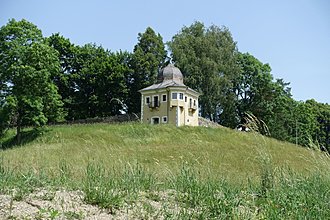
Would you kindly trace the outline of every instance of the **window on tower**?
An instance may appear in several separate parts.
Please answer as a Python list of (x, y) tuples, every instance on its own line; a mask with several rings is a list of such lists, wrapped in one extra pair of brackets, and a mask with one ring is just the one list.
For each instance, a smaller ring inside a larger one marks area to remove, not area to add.
[(172, 100), (176, 100), (177, 98), (177, 93), (172, 93)]

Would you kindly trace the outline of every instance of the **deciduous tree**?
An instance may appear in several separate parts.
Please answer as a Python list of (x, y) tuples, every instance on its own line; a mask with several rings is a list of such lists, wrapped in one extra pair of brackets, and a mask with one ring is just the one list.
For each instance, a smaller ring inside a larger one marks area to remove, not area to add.
[(6, 120), (6, 127), (10, 124), (17, 127), (17, 139), (20, 143), (21, 126), (41, 126), (45, 124), (49, 121), (53, 121), (60, 120), (63, 115), (62, 108), (62, 103), (56, 87), (51, 80), (51, 76), (56, 74), (59, 70), (59, 62), (56, 51), (45, 43), (40, 30), (34, 25), (26, 20), (16, 21), (13, 18), (9, 23), (0, 29), (0, 46), (1, 50), (0, 57), (1, 82), (5, 87), (1, 92), (3, 98), (1, 102), (2, 107), (1, 114), (1, 118)]
[(202, 22), (196, 22), (188, 27), (183, 27), (180, 32), (173, 37), (171, 42), (168, 43), (173, 60), (183, 73), (186, 84), (192, 88), (202, 93), (200, 100), (201, 113), (203, 117), (207, 117), (224, 125), (231, 127), (235, 127), (237, 120), (236, 103), (235, 96), (233, 92), (233, 80), (239, 72), (238, 66), (236, 62), (236, 55), (237, 51), (236, 44), (233, 40), (230, 31), (225, 27), (220, 28), (214, 25), (207, 29)]
[(120, 63), (123, 62), (119, 53), (113, 53), (99, 46), (92, 44), (87, 44), (82, 47), (78, 47), (74, 63), (75, 69), (73, 77), (74, 88), (72, 109), (74, 118), (79, 119), (108, 116), (118, 114), (126, 109), (117, 101), (112, 101), (115, 99), (123, 102), (127, 96), (127, 88), (125, 78), (128, 66), (124, 63)]
[(75, 60), (78, 50), (76, 46), (72, 43), (71, 43), (69, 39), (65, 38), (58, 33), (52, 35), (46, 39), (47, 43), (56, 50), (58, 51), (58, 57), (60, 61), (60, 71), (53, 73), (56, 75), (52, 75), (52, 79), (55, 84), (58, 88), (58, 91), (62, 98), (64, 105), (63, 107), (67, 113), (66, 118), (68, 120), (72, 120), (74, 116), (73, 110), (74, 108), (74, 102), (73, 104), (75, 83), (74, 81), (76, 72), (77, 72), (75, 64)]

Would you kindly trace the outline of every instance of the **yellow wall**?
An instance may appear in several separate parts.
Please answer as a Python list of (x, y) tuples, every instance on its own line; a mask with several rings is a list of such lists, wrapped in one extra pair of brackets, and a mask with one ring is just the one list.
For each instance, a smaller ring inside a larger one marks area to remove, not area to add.
[[(195, 111), (189, 106), (189, 102), (190, 98), (195, 101), (197, 106), (198, 106), (198, 95), (190, 91), (185, 88), (177, 87), (170, 87), (170, 88), (158, 90), (154, 90), (142, 91), (142, 96), (141, 105), (142, 103), (141, 112), (142, 123), (152, 124), (154, 118), (159, 116), (159, 123), (170, 123), (178, 126), (187, 125), (194, 126), (198, 126), (198, 107)], [(146, 102), (146, 97), (150, 97), (150, 101), (152, 102), (155, 95), (159, 95), (160, 107), (150, 108)], [(174, 92), (178, 94), (177, 99), (172, 100), (172, 93)], [(162, 102), (162, 95), (166, 95), (167, 97), (166, 102)], [(183, 93), (183, 100), (179, 100), (179, 93)], [(165, 115), (167, 118), (167, 122), (163, 122), (163, 118)], [(185, 102), (185, 97), (187, 97), (187, 102)]]

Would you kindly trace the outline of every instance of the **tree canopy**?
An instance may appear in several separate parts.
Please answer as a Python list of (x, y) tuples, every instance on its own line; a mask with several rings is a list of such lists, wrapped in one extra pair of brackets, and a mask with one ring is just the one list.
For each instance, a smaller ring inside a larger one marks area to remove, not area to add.
[(56, 74), (59, 70), (59, 62), (57, 53), (54, 49), (45, 44), (40, 30), (34, 25), (26, 20), (18, 21), (12, 20), (5, 26), (1, 27), (0, 32), (0, 46), (1, 50), (0, 57), (0, 61), (2, 97), (1, 107), (2, 131), (10, 125), (17, 127), (17, 140), (20, 141), (20, 137), (21, 127), (27, 125), (40, 126), (45, 124), (49, 121), (55, 121), (60, 120), (63, 116), (61, 98), (57, 91), (57, 87), (52, 83), (51, 76)]
[(151, 85), (156, 82), (157, 76), (160, 69), (165, 65), (167, 57), (167, 52), (164, 45), (163, 40), (160, 34), (156, 34), (152, 28), (148, 27), (144, 33), (138, 33), (138, 42), (135, 46), (132, 54), (129, 63), (131, 70), (127, 80), (129, 89), (129, 96), (127, 102), (129, 112), (139, 113), (141, 109), (141, 98), (138, 90)]
[(239, 70), (236, 64), (236, 55), (237, 51), (236, 44), (233, 40), (230, 31), (225, 27), (220, 28), (214, 25), (208, 28), (201, 22), (196, 22), (188, 27), (183, 27), (179, 33), (174, 36), (168, 44), (170, 49), (173, 61), (181, 70), (185, 78), (185, 83), (189, 86), (199, 91), (202, 95), (200, 98), (201, 115), (215, 121), (220, 122), (221, 115), (227, 115), (222, 117), (222, 124), (233, 127), (236, 120), (236, 113), (232, 111), (235, 104), (233, 91), (231, 90), (232, 86), (232, 80), (237, 75)]

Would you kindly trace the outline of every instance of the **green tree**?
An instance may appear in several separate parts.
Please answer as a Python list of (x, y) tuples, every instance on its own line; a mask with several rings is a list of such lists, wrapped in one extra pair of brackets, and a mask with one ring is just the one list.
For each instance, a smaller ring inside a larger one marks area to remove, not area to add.
[(65, 38), (58, 33), (52, 35), (46, 39), (48, 44), (56, 50), (57, 50), (61, 68), (60, 71), (53, 73), (56, 74), (51, 77), (53, 81), (58, 88), (58, 91), (62, 98), (64, 105), (63, 107), (67, 113), (66, 119), (71, 120), (73, 119), (73, 104), (75, 83), (74, 80), (76, 71), (75, 62), (74, 63), (77, 53), (77, 47), (71, 43), (69, 39)]
[(59, 71), (59, 62), (56, 51), (52, 48), (45, 44), (40, 30), (34, 25), (26, 20), (16, 21), (13, 18), (9, 23), (0, 29), (0, 46), (1, 50), (0, 57), (1, 83), (6, 85), (6, 89), (1, 91), (2, 97), (2, 108), (0, 117), (6, 121), (4, 127), (11, 125), (17, 127), (17, 141), (20, 142), (21, 130), (23, 126), (41, 126), (50, 121), (60, 120), (63, 116), (62, 107), (60, 96), (57, 92), (57, 87), (52, 83), (51, 76), (55, 74)]
[(237, 51), (236, 44), (233, 40), (230, 31), (225, 27), (220, 28), (213, 25), (207, 29), (202, 22), (196, 22), (188, 27), (183, 27), (179, 33), (174, 36), (168, 44), (171, 51), (172, 59), (182, 72), (185, 78), (185, 84), (202, 93), (200, 100), (201, 113), (203, 117), (207, 117), (224, 125), (231, 127), (235, 127), (238, 119), (236, 109), (237, 103), (233, 88), (233, 80), (239, 72), (239, 69), (236, 60), (236, 55)]
[(106, 61), (106, 65), (101, 67), (94, 67), (100, 71), (98, 78), (98, 86), (96, 91), (98, 95), (99, 99), (98, 112), (98, 116), (105, 116), (121, 114), (127, 110), (124, 104), (125, 100), (127, 100), (127, 96), (128, 92), (125, 77), (130, 68), (123, 62), (121, 53), (108, 53)]
[(255, 116), (260, 120), (264, 121), (268, 126), (271, 135), (276, 138), (283, 140), (291, 140), (295, 126), (294, 119), (293, 119), (296, 102), (291, 97), (291, 90), (288, 86), (289, 84), (280, 79), (274, 80), (271, 72), (271, 68), (268, 64), (264, 64), (256, 58), (248, 53), (239, 53), (237, 61), (241, 70), (240, 76), (235, 79), (235, 94), (237, 95), (238, 103), (238, 113), (241, 119), (241, 123), (244, 124), (244, 116), (246, 112), (252, 113)]
[(269, 104), (270, 108), (266, 116), (263, 120), (267, 123), (271, 136), (277, 139), (285, 141), (289, 141), (295, 143), (296, 124), (295, 115), (295, 111), (297, 104), (295, 100), (289, 96), (285, 95), (276, 95)]
[[(238, 102), (238, 111), (241, 119), (244, 119), (244, 115), (246, 112), (250, 112), (260, 120), (264, 121), (268, 126), (271, 136), (280, 140), (288, 141), (294, 143), (304, 146), (310, 146), (316, 139), (314, 134), (317, 127), (315, 113), (319, 106), (313, 104), (307, 105), (305, 104), (307, 103), (295, 101), (291, 96), (291, 90), (288, 86), (289, 84), (280, 79), (274, 80), (272, 75), (270, 66), (261, 62), (253, 56), (247, 53), (245, 54), (240, 53), (238, 57), (238, 62), (241, 69), (241, 74), (235, 81), (236, 86), (235, 86)], [(314, 110), (311, 106), (318, 106)]]
[(291, 136), (295, 137), (293, 142), (293, 137), (290, 141), (294, 143), (294, 140), (297, 144), (308, 147), (312, 144), (314, 144), (313, 135), (313, 131), (315, 130), (316, 126), (316, 120), (315, 115), (311, 108), (303, 102), (300, 102), (296, 101), (295, 109), (294, 110), (295, 130), (295, 134)]
[(138, 42), (135, 46), (133, 52), (130, 63), (130, 68), (132, 69), (131, 74), (128, 75), (127, 81), (129, 90), (129, 94), (127, 102), (128, 112), (139, 113), (141, 109), (141, 96), (138, 91), (139, 90), (152, 84), (156, 82), (158, 73), (161, 68), (165, 66), (167, 57), (167, 52), (164, 45), (163, 40), (160, 34), (156, 34), (152, 28), (148, 27), (144, 33), (138, 33)]
[(271, 111), (271, 104), (276, 94), (273, 92), (275, 88), (275, 84), (273, 81), (273, 77), (271, 73), (271, 69), (268, 64), (264, 64), (257, 59), (253, 56), (247, 53), (245, 54), (239, 53), (238, 59), (238, 63), (242, 72), (240, 74), (235, 81), (236, 86), (235, 86), (237, 98), (239, 101), (239, 114), (241, 118), (244, 114), (244, 113), (248, 111), (253, 113), (257, 118), (264, 120)]
[(74, 63), (75, 71), (73, 76), (74, 88), (72, 109), (74, 118), (79, 119), (108, 116), (118, 114), (126, 108), (119, 103), (125, 101), (127, 94), (127, 90), (125, 76), (128, 66), (122, 62), (121, 55), (117, 53), (112, 53), (99, 46), (92, 44), (87, 44), (82, 47), (77, 47), (77, 51)]
[(330, 154), (330, 106), (329, 104), (319, 103), (312, 99), (313, 100), (307, 100), (306, 102), (306, 106), (311, 110), (309, 111), (313, 112), (315, 126), (313, 126), (312, 137), (314, 142), (319, 145), (322, 150), (327, 150)]

